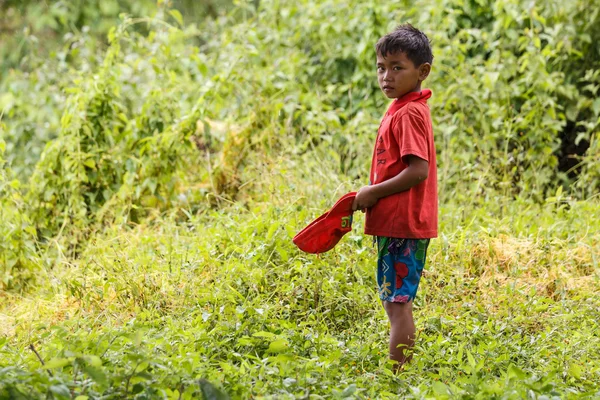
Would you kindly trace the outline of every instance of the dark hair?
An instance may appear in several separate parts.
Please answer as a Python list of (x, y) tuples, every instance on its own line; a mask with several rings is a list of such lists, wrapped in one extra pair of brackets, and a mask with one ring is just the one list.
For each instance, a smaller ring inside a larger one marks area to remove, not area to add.
[(376, 44), (376, 52), (385, 58), (389, 54), (394, 54), (402, 51), (417, 67), (426, 62), (432, 64), (433, 57), (429, 40), (425, 34), (410, 24), (406, 23), (399, 26), (392, 32), (382, 37)]

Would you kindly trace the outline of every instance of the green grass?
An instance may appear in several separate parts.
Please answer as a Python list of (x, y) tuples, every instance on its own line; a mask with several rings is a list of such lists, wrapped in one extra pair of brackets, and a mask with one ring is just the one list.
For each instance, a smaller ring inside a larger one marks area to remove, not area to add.
[[(600, 206), (596, 200), (584, 202), (558, 198), (539, 206), (525, 200), (477, 199), (465, 206), (446, 201), (441, 208), (441, 236), (432, 242), (415, 309), (418, 337), (413, 360), (398, 377), (393, 376), (386, 356), (388, 324), (376, 293), (374, 276), (375, 254), (370, 238), (361, 234), (363, 217), (356, 218), (354, 229), (332, 252), (319, 256), (303, 254), (291, 244), (291, 237), (344, 191), (359, 184), (337, 180), (333, 172), (325, 173), (324, 181), (302, 182), (303, 175), (319, 166), (319, 161), (289, 162), (264, 169), (263, 179), (243, 187), (240, 202), (201, 210), (195, 216), (166, 215), (134, 228), (111, 227), (93, 236), (79, 259), (65, 258), (48, 273), (38, 291), (23, 297), (4, 293), (0, 313), (4, 338), (0, 340), (0, 394), (8, 398), (18, 389), (34, 399), (51, 389), (55, 397), (124, 398), (191, 398), (199, 393), (198, 379), (206, 379), (234, 398), (381, 398), (408, 397), (517, 398), (545, 396), (584, 398), (600, 395), (599, 278), (599, 221), (583, 217), (597, 214)], [(48, 365), (45, 370), (29, 347), (32, 343)]]

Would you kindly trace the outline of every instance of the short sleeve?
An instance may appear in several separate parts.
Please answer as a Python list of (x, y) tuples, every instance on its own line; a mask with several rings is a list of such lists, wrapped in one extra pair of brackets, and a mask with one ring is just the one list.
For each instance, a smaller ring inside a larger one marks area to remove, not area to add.
[(419, 110), (409, 105), (406, 112), (399, 117), (392, 130), (398, 143), (401, 157), (403, 161), (407, 155), (414, 155), (429, 162), (429, 136), (427, 126), (424, 119)]

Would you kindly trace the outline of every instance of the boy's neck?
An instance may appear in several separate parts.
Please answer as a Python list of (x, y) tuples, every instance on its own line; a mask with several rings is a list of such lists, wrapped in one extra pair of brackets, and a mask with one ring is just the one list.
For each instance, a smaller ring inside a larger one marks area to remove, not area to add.
[(400, 97), (396, 98), (399, 99), (410, 94), (410, 93), (421, 92), (421, 82), (419, 82), (412, 90), (406, 93)]

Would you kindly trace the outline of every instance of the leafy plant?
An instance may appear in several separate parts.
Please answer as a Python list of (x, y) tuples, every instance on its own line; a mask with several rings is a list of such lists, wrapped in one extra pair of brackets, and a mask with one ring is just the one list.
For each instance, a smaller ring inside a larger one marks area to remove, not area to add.
[[(3, 158), (6, 143), (0, 139), (0, 236), (2, 240), (0, 244), (0, 290), (22, 290), (35, 283), (40, 272), (40, 260), (37, 254), (35, 230), (26, 212), (26, 207), (20, 192), (20, 183), (15, 179)], [(0, 130), (4, 129), (0, 120)]]

